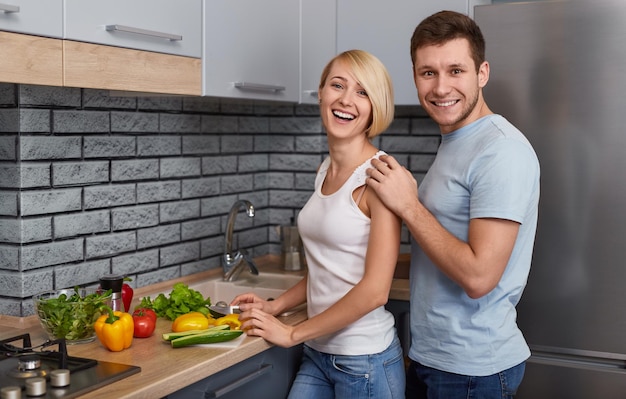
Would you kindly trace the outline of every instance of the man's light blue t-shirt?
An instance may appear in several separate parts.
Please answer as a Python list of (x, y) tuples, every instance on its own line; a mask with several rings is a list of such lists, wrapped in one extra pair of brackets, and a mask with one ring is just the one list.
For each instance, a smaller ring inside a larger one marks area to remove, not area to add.
[(521, 224), (513, 252), (498, 286), (488, 294), (478, 299), (471, 299), (460, 287), (441, 272), (416, 244), (412, 242), (411, 271), (411, 358), (427, 366), (458, 374), (478, 376), (490, 375), (517, 365), (529, 357), (530, 351), (516, 323), (516, 306), (525, 287), (530, 268), (537, 221), (539, 194), (539, 164), (534, 150), (522, 133), (500, 115), (488, 115), (456, 131), (444, 135), (435, 160), (419, 187), (420, 200), (446, 229), (461, 240), (467, 241), (470, 218), (496, 218), (512, 220)]

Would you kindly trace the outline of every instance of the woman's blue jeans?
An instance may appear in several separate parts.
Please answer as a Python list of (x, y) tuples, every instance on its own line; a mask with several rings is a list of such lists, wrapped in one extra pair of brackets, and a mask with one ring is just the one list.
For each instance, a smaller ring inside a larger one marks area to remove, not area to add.
[(469, 398), (484, 399), (512, 399), (523, 378), (525, 367), (525, 362), (504, 371), (488, 376), (469, 376), (450, 373), (425, 366), (412, 360), (407, 371), (406, 399), (465, 399)]
[(405, 384), (405, 373), (403, 355), (399, 340), (396, 336), (394, 340), (387, 349), (380, 353), (368, 355), (350, 356), (334, 355), (319, 352), (305, 345), (303, 352), (303, 360), (289, 394), (289, 399), (354, 399), (358, 398), (385, 399), (397, 399), (404, 398)]

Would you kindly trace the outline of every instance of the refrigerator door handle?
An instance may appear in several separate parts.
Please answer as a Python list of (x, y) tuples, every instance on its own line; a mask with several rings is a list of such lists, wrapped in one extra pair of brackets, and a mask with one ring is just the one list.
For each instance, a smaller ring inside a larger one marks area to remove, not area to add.
[(531, 346), (531, 356), (528, 360), (528, 362), (580, 369), (626, 374), (626, 356), (621, 354), (564, 348), (534, 345), (536, 346)]

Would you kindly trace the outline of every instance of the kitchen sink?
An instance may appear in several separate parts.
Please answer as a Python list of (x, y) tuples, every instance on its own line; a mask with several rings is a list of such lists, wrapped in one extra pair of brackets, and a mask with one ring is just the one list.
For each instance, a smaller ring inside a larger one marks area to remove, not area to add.
[(229, 303), (236, 296), (243, 293), (252, 292), (264, 299), (274, 299), (291, 287), (298, 283), (302, 278), (301, 276), (287, 275), (275, 273), (261, 273), (258, 275), (241, 275), (239, 279), (231, 282), (225, 281), (221, 278), (218, 278), (190, 284), (189, 287), (200, 292), (206, 297), (210, 297), (212, 304), (222, 301)]

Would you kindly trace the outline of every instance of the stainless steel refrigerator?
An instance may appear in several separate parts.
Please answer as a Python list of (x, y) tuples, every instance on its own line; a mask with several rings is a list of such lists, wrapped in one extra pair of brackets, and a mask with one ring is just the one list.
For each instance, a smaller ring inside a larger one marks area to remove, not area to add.
[(626, 0), (568, 0), (559, 2), (540, 1), (520, 3), (503, 3), (476, 7), (474, 17), (486, 37), (486, 55), (491, 67), (490, 81), (484, 91), (485, 97), (492, 110), (503, 115), (522, 130), (536, 149), (541, 165), (541, 192), (539, 218), (534, 255), (527, 286), (518, 308), (518, 323), (531, 347), (532, 353), (517, 399), (626, 399)]

